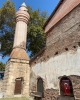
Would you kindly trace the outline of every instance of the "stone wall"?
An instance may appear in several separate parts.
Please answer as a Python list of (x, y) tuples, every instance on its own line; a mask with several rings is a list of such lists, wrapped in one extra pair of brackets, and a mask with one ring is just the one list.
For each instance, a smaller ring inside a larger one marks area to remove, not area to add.
[(22, 86), (21, 91), (21, 96), (25, 96), (28, 97), (29, 95), (29, 87), (30, 73), (29, 61), (16, 59), (11, 59), (7, 62), (4, 76), (3, 82), (3, 86), (2, 90), (4, 93), (4, 97), (14, 97), (15, 93), (14, 95), (15, 87), (15, 80), (18, 78), (23, 78)]
[(46, 45), (46, 54), (50, 56), (54, 56), (57, 52), (59, 54), (63, 52), (67, 51), (68, 48), (70, 50), (76, 48), (78, 42), (80, 42), (80, 37), (79, 39), (80, 35), (80, 5), (78, 6), (71, 12), (66, 16), (59, 22), (55, 25), (53, 29), (47, 34)]
[(59, 92), (58, 90), (52, 89), (48, 89), (44, 91), (44, 98), (41, 99), (43, 100), (57, 100)]
[[(52, 88), (58, 90), (59, 90), (59, 81), (58, 77), (66, 75), (67, 76), (71, 75), (75, 75), (80, 76), (80, 55), (79, 57), (80, 53), (80, 46), (79, 48), (78, 46), (77, 51), (69, 51), (65, 53), (63, 53), (60, 55), (54, 56), (56, 57), (52, 57), (46, 62), (37, 63), (36, 65), (32, 67), (31, 76), (32, 74), (30, 85), (31, 83), (31, 90), (33, 90), (33, 86), (34, 88), (35, 86), (34, 91), (36, 91), (36, 88), (37, 78), (40, 77), (42, 78), (44, 83), (45, 89), (46, 91), (46, 89), (50, 89)], [(76, 81), (75, 78), (74, 80)]]
[(79, 5), (67, 15), (55, 25), (53, 29), (48, 33), (47, 32), (46, 41), (46, 49), (42, 52), (43, 53), (39, 55), (34, 58), (35, 59), (31, 61), (31, 66), (33, 66), (37, 63), (39, 63), (43, 61), (46, 61), (52, 57), (58, 55), (56, 54), (60, 54), (70, 50), (72, 50), (76, 51), (78, 46), (80, 46), (80, 37), (79, 39), (80, 33), (80, 5)]
[(80, 98), (80, 76), (75, 75), (71, 75), (70, 78), (72, 82), (74, 95), (76, 100), (78, 99), (79, 100)]
[(51, 58), (49, 57), (57, 56), (55, 55), (63, 53), (69, 50), (71, 50), (76, 51), (78, 46), (80, 46), (80, 37), (79, 39), (80, 33), (80, 5), (78, 5), (74, 10), (64, 17), (61, 21), (57, 23), (51, 31), (47, 34), (46, 41), (46, 47), (45, 51), (41, 54), (37, 56), (35, 56), (37, 57), (33, 59), (35, 60), (32, 60), (30, 64), (32, 65), (30, 66), (33, 66), (37, 63), (39, 63), (43, 61), (45, 61), (49, 59)]
[(30, 62), (31, 68), (31, 72), (30, 87), (30, 91), (37, 91), (36, 85), (37, 81), (37, 78), (40, 77), (43, 79), (45, 91), (48, 89), (51, 89), (59, 91), (57, 94), (56, 99), (60, 94), (60, 90), (59, 81), (58, 77), (66, 75), (67, 76), (71, 76), (71, 81), (73, 82), (74, 94), (74, 95), (76, 99), (77, 100), (77, 98), (80, 99), (79, 95), (78, 94), (80, 91), (80, 90), (78, 87), (76, 90), (74, 85), (75, 83), (77, 87), (78, 86), (78, 82), (77, 84), (76, 79), (78, 80), (78, 78), (73, 77), (74, 74), (74, 76), (78, 76), (80, 77), (80, 45), (80, 5), (79, 5), (67, 15), (60, 21), (59, 21), (49, 33), (47, 33), (46, 42), (46, 48), (42, 53), (42, 54), (37, 56)]

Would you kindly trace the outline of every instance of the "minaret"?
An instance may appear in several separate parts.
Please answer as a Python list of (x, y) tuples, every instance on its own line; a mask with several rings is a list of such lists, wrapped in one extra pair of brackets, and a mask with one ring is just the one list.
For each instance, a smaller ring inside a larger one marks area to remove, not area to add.
[(4, 92), (4, 97), (14, 97), (14, 96), (16, 97), (17, 95), (21, 97), (22, 96), (27, 96), (28, 98), (29, 94), (29, 85), (30, 73), (29, 58), (26, 52), (26, 47), (27, 31), (27, 25), (30, 17), (28, 13), (28, 10), (25, 3), (24, 3), (20, 6), (19, 11), (16, 12), (16, 26), (14, 40), (13, 49), (10, 55), (10, 57), (8, 61), (7, 62), (4, 76), (3, 83), (2, 91)]
[(26, 51), (26, 46), (27, 32), (27, 25), (30, 17), (27, 11), (28, 11), (28, 10), (25, 3), (23, 3), (19, 9), (20, 10), (16, 12), (16, 25), (15, 34), (13, 48), (12, 52), (10, 56), (10, 58), (16, 58), (29, 60), (29, 59), (25, 51)]

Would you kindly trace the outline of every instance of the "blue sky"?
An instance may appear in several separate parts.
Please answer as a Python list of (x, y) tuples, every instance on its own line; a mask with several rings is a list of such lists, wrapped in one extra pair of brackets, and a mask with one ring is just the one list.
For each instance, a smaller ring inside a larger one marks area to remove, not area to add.
[[(26, 5), (30, 5), (32, 9), (33, 8), (35, 10), (39, 8), (41, 11), (47, 11), (48, 13), (48, 15), (50, 15), (60, 0), (25, 0), (26, 1)], [(12, 0), (10, 1), (14, 2), (16, 9), (17, 11), (18, 9), (24, 1), (24, 0)], [(4, 63), (6, 63), (6, 62), (8, 59), (8, 57), (6, 57), (3, 59), (2, 60), (0, 56), (0, 61)], [(0, 9), (2, 7), (3, 3), (7, 1), (8, 0), (0, 0)]]
[[(42, 12), (43, 11), (46, 10), (50, 16), (51, 13), (54, 9), (60, 0), (25, 0), (26, 2), (26, 4), (31, 6), (33, 9), (37, 9), (40, 8)], [(10, 0), (15, 3), (16, 10), (18, 10), (18, 9), (23, 2), (24, 0)], [(2, 7), (2, 4), (6, 1), (8, 0), (0, 0), (0, 7)]]

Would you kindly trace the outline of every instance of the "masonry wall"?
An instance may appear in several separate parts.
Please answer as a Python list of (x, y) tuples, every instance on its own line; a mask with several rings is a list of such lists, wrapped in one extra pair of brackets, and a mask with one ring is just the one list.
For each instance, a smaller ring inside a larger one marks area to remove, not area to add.
[(63, 51), (61, 49), (69, 47), (70, 44), (70, 47), (73, 43), (73, 47), (76, 43), (76, 42), (80, 42), (79, 34), (80, 36), (79, 31), (80, 33), (80, 5), (78, 6), (71, 12), (66, 16), (59, 22), (54, 26), (52, 30), (48, 33), (46, 41), (46, 44), (48, 52), (53, 51), (54, 51), (53, 53), (57, 52), (56, 51), (61, 51), (59, 52)]
[(23, 78), (21, 90), (21, 94), (18, 94), (23, 97), (23, 96), (28, 97), (29, 95), (29, 87), (30, 73), (29, 61), (17, 59), (11, 59), (7, 62), (6, 67), (4, 77), (2, 91), (4, 93), (4, 97), (14, 97), (18, 96), (14, 94), (15, 88), (15, 82), (17, 81), (14, 81), (18, 78)]
[[(31, 64), (31, 73), (30, 88), (31, 88), (30, 92), (35, 91), (37, 91), (37, 87), (36, 85), (38, 76), (39, 78), (40, 76), (43, 80), (44, 84), (44, 92), (48, 90), (46, 89), (54, 89), (53, 96), (54, 97), (53, 100), (56, 100), (60, 94), (60, 81), (59, 77), (64, 76), (64, 75), (69, 76), (71, 80), (73, 85), (74, 95), (76, 99), (80, 99), (80, 87), (79, 83), (80, 75), (80, 5), (79, 5), (67, 15), (53, 27), (53, 28), (48, 34), (47, 32), (46, 44), (46, 48), (42, 54), (37, 56), (37, 57), (32, 60), (30, 64)], [(44, 97), (44, 100), (48, 100), (52, 100), (47, 98), (46, 96), (46, 99)]]

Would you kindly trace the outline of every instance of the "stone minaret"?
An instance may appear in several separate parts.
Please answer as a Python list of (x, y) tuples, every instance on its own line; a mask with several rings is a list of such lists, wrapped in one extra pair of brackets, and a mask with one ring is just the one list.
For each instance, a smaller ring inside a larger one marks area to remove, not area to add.
[(16, 24), (15, 35), (14, 39), (13, 50), (10, 56), (10, 58), (17, 58), (24, 59), (28, 60), (28, 57), (25, 50), (26, 50), (26, 45), (27, 31), (27, 25), (30, 17), (27, 11), (27, 9), (25, 3), (23, 3), (19, 9), (20, 10), (16, 12)]
[(29, 96), (29, 85), (30, 71), (29, 62), (29, 58), (26, 52), (26, 46), (27, 30), (27, 25), (30, 17), (27, 11), (28, 11), (26, 6), (24, 2), (19, 9), (20, 10), (16, 12), (16, 24), (15, 35), (14, 40), (13, 49), (11, 53), (10, 57), (6, 65), (6, 67), (4, 77), (2, 90), (4, 93), (4, 97), (8, 97), (21, 96)]

